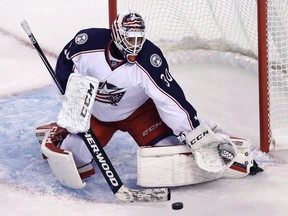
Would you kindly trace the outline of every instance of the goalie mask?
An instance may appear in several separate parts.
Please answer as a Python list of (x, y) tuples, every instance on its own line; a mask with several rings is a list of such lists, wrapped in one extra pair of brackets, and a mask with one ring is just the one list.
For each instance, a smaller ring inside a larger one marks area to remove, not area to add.
[(145, 25), (144, 21), (141, 16), (137, 13), (133, 12), (126, 12), (118, 15), (117, 17), (114, 21), (112, 25), (112, 38), (115, 44), (120, 51), (127, 60), (130, 63), (134, 63), (136, 61), (136, 57), (142, 48), (143, 45), (145, 41)]

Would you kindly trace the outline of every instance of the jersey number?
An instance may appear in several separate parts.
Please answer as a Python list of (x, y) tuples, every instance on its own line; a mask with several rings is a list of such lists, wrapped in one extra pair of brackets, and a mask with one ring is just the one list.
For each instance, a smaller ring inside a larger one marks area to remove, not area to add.
[(164, 74), (161, 74), (160, 77), (163, 81), (164, 80), (167, 87), (170, 87), (170, 82), (174, 81), (173, 80), (172, 76), (171, 75), (168, 70), (169, 69), (166, 69)]

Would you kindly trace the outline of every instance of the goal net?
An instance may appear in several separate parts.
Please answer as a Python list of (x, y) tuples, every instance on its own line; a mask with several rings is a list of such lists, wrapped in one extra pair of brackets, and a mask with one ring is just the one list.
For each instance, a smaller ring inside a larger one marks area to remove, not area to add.
[(279, 0), (178, 0), (110, 0), (110, 18), (114, 19), (118, 12), (130, 9), (137, 11), (142, 15), (146, 22), (147, 38), (157, 44), (162, 49), (169, 60), (177, 59), (177, 52), (185, 51), (185, 55), (181, 55), (181, 61), (201, 61), (220, 62), (234, 65), (259, 74), (260, 128), (260, 150), (267, 152), (274, 149), (288, 148), (288, 75), (286, 70), (288, 62), (288, 1)]

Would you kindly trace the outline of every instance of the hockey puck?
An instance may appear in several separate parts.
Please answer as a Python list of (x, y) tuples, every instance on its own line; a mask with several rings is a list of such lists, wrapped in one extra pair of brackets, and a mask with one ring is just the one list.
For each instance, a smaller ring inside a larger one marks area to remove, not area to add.
[(181, 202), (176, 202), (172, 204), (172, 209), (175, 210), (179, 210), (183, 208), (183, 203)]

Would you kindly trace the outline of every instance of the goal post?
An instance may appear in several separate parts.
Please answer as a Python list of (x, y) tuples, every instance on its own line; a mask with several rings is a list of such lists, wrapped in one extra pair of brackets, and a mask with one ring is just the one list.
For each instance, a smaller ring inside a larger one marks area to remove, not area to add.
[(267, 10), (268, 6), (266, 0), (257, 0), (257, 8), (258, 20), (257, 18), (258, 26), (258, 74), (259, 96), (259, 124), (260, 132), (259, 130), (260, 136), (260, 147), (261, 151), (265, 152), (269, 152), (269, 149), (271, 141), (270, 138), (272, 138), (271, 133), (269, 122), (269, 108), (268, 79), (268, 62), (267, 55), (268, 57), (267, 48)]
[(288, 27), (288, 2), (280, 0), (169, 0), (109, 0), (109, 14), (110, 26), (118, 12), (130, 9), (137, 11), (142, 15), (146, 23), (147, 37), (159, 46), (163, 51), (168, 59), (177, 59), (177, 52), (186, 51), (181, 57), (182, 62), (185, 55), (185, 61), (220, 62), (233, 65), (258, 74), (259, 92), (259, 109), (260, 149), (264, 152), (281, 149), (288, 148)]
[(108, 2), (109, 18), (109, 27), (111, 28), (113, 22), (117, 15), (117, 0), (109, 0)]

